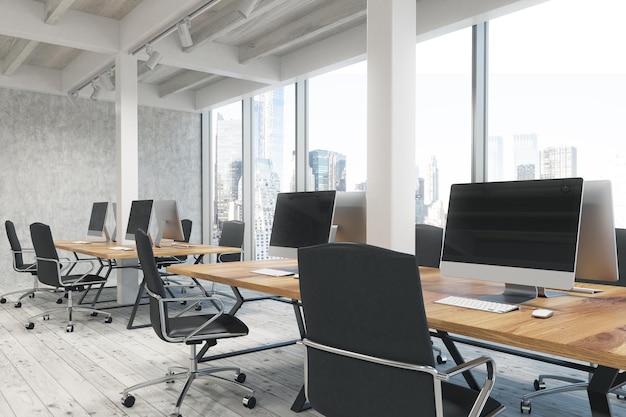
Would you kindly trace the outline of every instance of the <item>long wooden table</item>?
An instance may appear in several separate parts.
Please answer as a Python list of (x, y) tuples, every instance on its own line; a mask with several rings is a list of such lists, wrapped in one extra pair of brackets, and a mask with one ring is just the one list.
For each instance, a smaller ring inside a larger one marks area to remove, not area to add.
[[(56, 240), (55, 247), (59, 249), (100, 259), (101, 269), (107, 268), (106, 277), (114, 268), (117, 268), (117, 302), (121, 305), (134, 305), (127, 327), (130, 329), (143, 326), (135, 326), (133, 322), (142, 296), (136, 267), (138, 256), (135, 246), (125, 245), (114, 242), (108, 242), (84, 240)], [(199, 256), (198, 261), (205, 255), (210, 254), (235, 253), (241, 252), (240, 248), (201, 244), (185, 243), (158, 247), (152, 247), (155, 257)], [(117, 262), (114, 267), (113, 261)]]
[[(502, 284), (440, 276), (438, 269), (420, 268), (425, 306), (429, 327), (437, 330), (448, 346), (454, 349), (451, 334), (460, 335), (493, 343), (589, 363), (597, 364), (588, 388), (588, 395), (593, 417), (612, 416), (607, 394), (615, 386), (626, 381), (625, 374), (619, 371), (626, 368), (626, 288), (622, 287), (594, 284), (576, 284), (603, 290), (597, 294), (570, 293), (566, 296), (538, 299), (522, 304), (520, 310), (502, 314), (479, 311), (439, 304), (434, 301), (449, 295), (477, 296), (502, 292)], [(204, 265), (178, 265), (167, 268), (170, 272), (228, 285), (300, 300), (299, 281), (291, 277), (275, 277), (256, 274), (251, 270), (262, 268), (290, 269), (297, 267), (295, 260), (266, 260)], [(531, 317), (532, 309), (546, 308), (554, 311), (554, 315), (546, 320)], [(299, 396), (292, 408), (295, 412), (303, 404), (303, 398)], [(455, 361), (461, 359), (456, 354)]]

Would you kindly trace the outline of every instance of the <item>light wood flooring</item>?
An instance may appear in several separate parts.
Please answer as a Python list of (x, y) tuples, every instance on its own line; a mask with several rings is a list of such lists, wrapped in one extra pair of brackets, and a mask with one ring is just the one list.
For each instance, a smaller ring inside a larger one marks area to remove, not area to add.
[[(186, 346), (163, 342), (148, 328), (127, 330), (126, 326), (130, 312), (130, 307), (112, 309), (113, 323), (105, 324), (102, 317), (93, 317), (76, 312), (74, 333), (65, 333), (66, 312), (60, 312), (52, 315), (49, 321), (35, 320), (35, 329), (28, 331), (24, 326), (29, 316), (57, 306), (54, 302), (55, 296), (40, 293), (33, 299), (25, 299), (22, 308), (13, 308), (13, 298), (0, 306), (0, 417), (25, 416), (168, 416), (173, 410), (181, 383), (159, 385), (137, 390), (135, 407), (127, 408), (121, 404), (120, 392), (127, 386), (164, 375), (170, 365), (187, 365), (188, 350)], [(213, 383), (205, 379), (196, 380), (183, 404), (181, 411), (184, 417), (292, 416), (320, 416), (314, 410), (297, 413), (290, 411), (291, 404), (302, 384), (303, 376), (301, 346), (293, 345), (221, 360), (214, 364), (238, 364), (247, 375), (246, 385), (254, 387), (257, 404), (253, 410), (242, 407), (242, 392)], [(257, 301), (245, 304), (238, 315), (250, 328), (250, 336), (220, 341), (210, 352), (219, 353), (296, 338), (298, 333), (291, 305), (272, 301)], [(533, 389), (532, 384), (538, 373), (566, 373), (584, 378), (584, 374), (507, 355), (461, 345), (461, 352), (468, 358), (486, 354), (497, 360), (498, 376), (493, 396), (507, 405), (507, 409), (501, 416), (520, 417), (520, 396)], [(574, 416), (591, 416), (585, 391), (546, 396), (533, 400), (532, 417)], [(626, 416), (626, 402), (612, 397), (614, 416)], [(147, 306), (142, 306), (135, 323), (147, 323)], [(114, 298), (115, 290), (109, 288), (102, 296), (103, 300)], [(0, 283), (0, 293), (13, 288)], [(102, 305), (115, 305), (111, 302)]]

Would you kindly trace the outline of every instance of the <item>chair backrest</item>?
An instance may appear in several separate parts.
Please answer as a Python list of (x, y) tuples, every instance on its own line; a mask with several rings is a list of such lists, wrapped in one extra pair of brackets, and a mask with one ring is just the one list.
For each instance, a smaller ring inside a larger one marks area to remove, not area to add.
[[(304, 316), (306, 321), (307, 339), (333, 347), (376, 357), (434, 367), (431, 341), (424, 308), (418, 266), (414, 256), (359, 243), (330, 243), (317, 246), (302, 248), (298, 250), (299, 279)], [(428, 416), (434, 415), (434, 396), (432, 376), (369, 363), (339, 355), (308, 348), (306, 380), (307, 398), (316, 410), (327, 416), (359, 415)]]
[(184, 238), (184, 242), (189, 242), (192, 230), (192, 220), (188, 219), (182, 219), (181, 222)]
[[(154, 256), (152, 245), (150, 238), (145, 231), (138, 229), (135, 235), (135, 242), (139, 260), (143, 274), (144, 283), (150, 292), (164, 298), (166, 297), (165, 289)], [(150, 318), (152, 327), (155, 332), (161, 339), (166, 340), (163, 335), (167, 334), (167, 328), (163, 328), (160, 319), (159, 302), (150, 296)], [(167, 304), (163, 305), (166, 318), (167, 316)]]
[(18, 269), (24, 266), (23, 258), (22, 253), (22, 248), (19, 240), (15, 230), (15, 227), (12, 221), (8, 220), (4, 222), (5, 224), (6, 231), (12, 253), (13, 257), (14, 268)]
[[(218, 245), (232, 247), (241, 248), (243, 244), (245, 226), (244, 222), (233, 220), (224, 222), (222, 226), (222, 231)], [(218, 257), (218, 262), (224, 262), (241, 261), (241, 253), (235, 253), (233, 254), (220, 254)]]
[(59, 268), (57, 263), (49, 261), (43, 261), (38, 258), (40, 258), (59, 261), (59, 259), (50, 228), (48, 225), (41, 223), (32, 223), (30, 227), (31, 238), (33, 246), (37, 259), (37, 274), (39, 282), (55, 287), (59, 286)]
[(423, 266), (439, 268), (442, 247), (443, 233), (443, 228), (437, 226), (425, 224), (415, 224), (415, 255), (420, 266)]

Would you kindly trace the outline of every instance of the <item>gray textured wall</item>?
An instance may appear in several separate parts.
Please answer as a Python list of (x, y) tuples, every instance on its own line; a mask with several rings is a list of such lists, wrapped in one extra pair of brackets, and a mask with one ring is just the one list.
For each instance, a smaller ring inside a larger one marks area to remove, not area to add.
[[(92, 201), (115, 201), (115, 103), (78, 99), (79, 105), (74, 108), (65, 97), (4, 89), (0, 89), (0, 217), (2, 221), (0, 236), (0, 281), (18, 279), (25, 286), (28, 282), (12, 270), (9, 248), (3, 221), (9, 219), (14, 222), (23, 246), (30, 246), (29, 223), (40, 221), (50, 225), (55, 239), (85, 239)], [(200, 242), (201, 232), (201, 118), (199, 114), (143, 108), (138, 111), (139, 129), (139, 199), (177, 199), (182, 217), (194, 220), (192, 240)]]

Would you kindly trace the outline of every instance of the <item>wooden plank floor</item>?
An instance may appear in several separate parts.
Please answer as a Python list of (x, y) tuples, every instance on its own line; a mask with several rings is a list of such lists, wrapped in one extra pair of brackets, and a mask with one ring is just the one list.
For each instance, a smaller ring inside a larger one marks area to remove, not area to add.
[[(120, 403), (120, 392), (127, 386), (164, 375), (170, 365), (187, 365), (188, 350), (185, 346), (163, 342), (148, 328), (127, 330), (126, 326), (130, 312), (130, 307), (112, 309), (113, 323), (105, 324), (102, 318), (76, 313), (76, 327), (73, 333), (65, 333), (66, 312), (52, 314), (49, 321), (35, 320), (35, 328), (29, 332), (23, 327), (29, 316), (56, 307), (54, 296), (39, 293), (35, 299), (24, 299), (22, 308), (14, 308), (12, 300), (0, 306), (0, 416), (168, 416), (172, 411), (181, 383), (159, 385), (137, 390), (135, 407), (127, 408)], [(217, 361), (214, 364), (237, 364), (247, 375), (247, 384), (254, 387), (258, 405), (252, 410), (244, 408), (241, 402), (243, 392), (216, 384), (204, 379), (196, 380), (183, 404), (182, 413), (185, 417), (296, 416), (289, 408), (303, 381), (301, 346), (292, 345)], [(250, 336), (220, 341), (210, 352), (219, 353), (297, 338), (298, 333), (291, 305), (272, 301), (257, 301), (245, 304), (238, 316), (250, 327)], [(502, 417), (520, 417), (519, 405), (521, 396), (533, 389), (532, 384), (538, 373), (565, 373), (581, 377), (585, 374), (504, 354), (461, 345), (461, 351), (466, 358), (487, 354), (497, 360), (498, 378), (493, 395), (508, 406)], [(572, 416), (591, 416), (585, 391), (544, 396), (533, 400), (532, 417)], [(613, 415), (626, 417), (626, 403), (612, 396)], [(147, 306), (142, 306), (135, 323), (147, 323)], [(320, 416), (315, 411), (309, 410), (298, 414), (303, 417)], [(103, 292), (102, 299), (114, 298), (114, 289)], [(0, 283), (0, 291), (5, 292), (12, 288), (7, 283)], [(115, 303), (102, 303), (111, 306)]]

